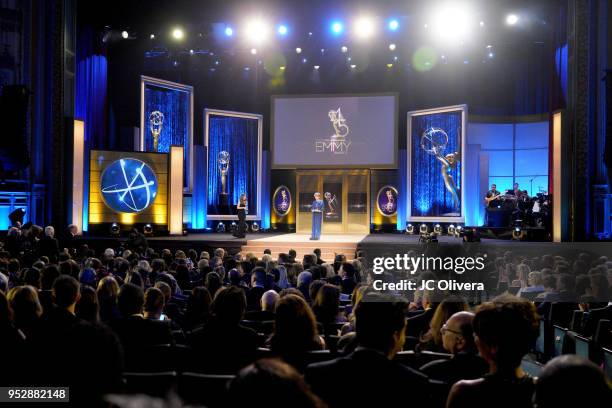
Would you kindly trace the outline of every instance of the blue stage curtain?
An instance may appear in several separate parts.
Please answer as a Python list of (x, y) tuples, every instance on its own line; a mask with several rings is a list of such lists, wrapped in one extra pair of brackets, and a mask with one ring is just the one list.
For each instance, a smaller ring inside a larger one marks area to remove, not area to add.
[(161, 133), (158, 140), (158, 152), (169, 152), (171, 145), (178, 145), (184, 147), (184, 186), (188, 186), (190, 175), (188, 171), (190, 164), (191, 153), (189, 143), (190, 109), (190, 96), (188, 92), (179, 90), (165, 88), (152, 85), (145, 85), (145, 93), (144, 97), (145, 111), (145, 127), (144, 131), (145, 151), (153, 151), (153, 139), (149, 125), (149, 114), (154, 111), (159, 111), (163, 113), (164, 117)]
[(221, 187), (221, 179), (217, 163), (218, 154), (222, 151), (227, 151), (230, 155), (229, 172), (227, 178), (227, 192), (229, 196), (229, 202), (234, 211), (239, 198), (242, 193), (246, 193), (248, 197), (248, 206), (250, 215), (257, 213), (257, 170), (262, 165), (258, 161), (258, 120), (254, 119), (216, 115), (210, 115), (209, 122), (208, 149), (208, 192), (207, 196), (208, 206), (207, 214), (212, 215), (224, 213), (219, 206), (219, 195)]
[[(420, 145), (421, 137), (425, 131), (433, 127), (442, 129), (448, 134), (449, 140), (444, 154), (459, 152), (461, 156), (462, 111), (454, 111), (441, 113), (422, 115), (412, 117), (412, 128), (411, 135), (412, 151), (410, 152), (412, 160), (411, 167), (411, 177), (409, 191), (412, 195), (411, 204), (411, 216), (442, 217), (446, 214), (455, 213), (453, 199), (445, 186), (441, 171), (442, 164), (432, 155), (424, 151)], [(459, 192), (461, 189), (461, 168), (463, 163), (461, 160), (451, 173)]]

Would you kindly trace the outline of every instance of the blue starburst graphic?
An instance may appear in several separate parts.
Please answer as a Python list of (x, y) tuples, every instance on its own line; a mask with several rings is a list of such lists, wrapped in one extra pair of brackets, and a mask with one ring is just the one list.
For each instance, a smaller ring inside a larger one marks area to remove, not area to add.
[(103, 199), (107, 206), (117, 212), (132, 213), (136, 213), (141, 212), (147, 208), (154, 202), (157, 192), (157, 180), (154, 172), (147, 164), (140, 160), (132, 158), (124, 158), (111, 163), (103, 172), (100, 182), (100, 188)]

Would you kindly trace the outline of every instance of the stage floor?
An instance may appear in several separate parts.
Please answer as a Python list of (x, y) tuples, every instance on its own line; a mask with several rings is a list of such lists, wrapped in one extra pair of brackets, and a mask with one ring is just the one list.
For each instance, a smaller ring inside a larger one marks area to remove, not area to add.
[(253, 234), (247, 237), (249, 242), (281, 244), (300, 243), (309, 243), (316, 245), (319, 243), (358, 243), (363, 241), (367, 236), (367, 234), (330, 234), (322, 235), (320, 240), (315, 241), (309, 239), (311, 235), (307, 234), (287, 233), (286, 234), (282, 234), (258, 237), (258, 234)]

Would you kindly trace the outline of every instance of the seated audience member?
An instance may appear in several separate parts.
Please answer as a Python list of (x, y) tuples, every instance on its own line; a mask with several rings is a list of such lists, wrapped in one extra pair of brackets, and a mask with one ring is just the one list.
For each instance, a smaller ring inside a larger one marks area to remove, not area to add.
[(39, 300), (43, 309), (43, 312), (50, 309), (53, 305), (52, 292), (52, 286), (56, 278), (60, 276), (60, 272), (56, 265), (48, 265), (42, 270), (41, 275), (41, 290), (38, 292)]
[(398, 397), (403, 400), (408, 396), (411, 406), (428, 406), (429, 390), (427, 376), (393, 361), (395, 354), (402, 350), (405, 337), (407, 303), (379, 293), (367, 293), (356, 310), (356, 334), (359, 347), (350, 355), (325, 362), (312, 364), (306, 368), (305, 378), (315, 393), (328, 403), (330, 407), (375, 407), (396, 406)]
[(261, 306), (261, 298), (266, 290), (266, 281), (267, 277), (265, 269), (261, 267), (257, 267), (252, 270), (251, 277), (251, 286), (247, 294), (247, 306), (248, 310), (260, 310)]
[(32, 286), (18, 286), (11, 289), (7, 294), (7, 298), (13, 311), (13, 321), (16, 327), (20, 330), (29, 338), (39, 323), (39, 319), (43, 311), (39, 301), (37, 292)]
[(80, 287), (80, 296), (75, 308), (75, 315), (80, 318), (91, 323), (96, 324), (100, 322), (99, 311), (99, 307), (97, 295), (95, 290), (90, 286), (84, 286), (84, 285)]
[(349, 262), (344, 262), (341, 266), (339, 273), (342, 279), (341, 284), (341, 293), (351, 295), (356, 285), (356, 280), (355, 278), (356, 272), (355, 268), (353, 264)]
[(482, 304), (478, 309), (473, 321), (476, 344), (480, 355), (489, 365), (489, 374), (479, 379), (458, 381), (452, 388), (447, 401), (447, 408), (472, 408), (493, 406), (503, 408), (530, 408), (534, 386), (533, 379), (524, 372), (521, 367), (522, 359), (533, 346), (539, 333), (539, 319), (533, 304), (510, 295), (502, 295), (487, 303)]
[(297, 280), (297, 288), (302, 294), (304, 298), (307, 302), (311, 302), (309, 290), (310, 285), (312, 281), (312, 276), (311, 272), (307, 271), (303, 271), (298, 275)]
[(468, 306), (463, 298), (456, 296), (450, 296), (442, 301), (437, 307), (429, 324), (429, 330), (420, 338), (420, 342), (417, 346), (418, 351), (424, 351), (445, 352), (443, 341), (442, 327), (452, 315), (458, 312), (467, 310)]
[(321, 257), (321, 249), (319, 248), (315, 248), (313, 252), (317, 257), (317, 259), (316, 263), (319, 265), (321, 265), (325, 263), (325, 262)]
[(271, 321), (275, 319), (275, 307), (276, 303), (279, 298), (279, 294), (273, 290), (268, 290), (263, 294), (261, 298), (260, 303), (261, 310), (256, 310), (247, 312), (246, 316), (246, 320)]
[(173, 342), (172, 338), (171, 331), (168, 325), (161, 321), (145, 319), (143, 315), (144, 298), (144, 294), (141, 288), (132, 284), (126, 283), (120, 289), (118, 296), (118, 305), (119, 311), (122, 317), (110, 323), (111, 326), (117, 334), (119, 338), (127, 356), (131, 353), (138, 353), (143, 347), (162, 344), (169, 344)]
[(604, 374), (595, 364), (576, 355), (562, 355), (553, 359), (546, 364), (536, 382), (534, 401), (534, 407), (541, 408), (576, 407), (603, 408), (612, 406), (612, 392)]
[(24, 333), (13, 325), (13, 312), (4, 292), (0, 291), (0, 337), (3, 349), (2, 354), (2, 369), (0, 369), (0, 383), (4, 386), (22, 386), (28, 383), (28, 369), (27, 358), (29, 355), (29, 351)]
[(191, 295), (188, 300), (185, 314), (183, 320), (183, 326), (184, 330), (191, 330), (207, 323), (211, 316), (210, 309), (212, 301), (212, 298), (208, 290), (204, 286), (194, 287)]
[(116, 280), (111, 276), (106, 276), (100, 280), (97, 286), (97, 294), (100, 311), (100, 318), (102, 322), (107, 323), (120, 317), (120, 314), (117, 305), (117, 298), (119, 291), (119, 286)]
[(309, 295), (311, 299), (315, 300), (319, 291), (326, 283), (324, 280), (320, 280), (315, 280), (310, 284), (309, 291)]
[(522, 288), (518, 291), (517, 296), (529, 299), (533, 299), (540, 293), (544, 292), (546, 290), (542, 284), (542, 276), (540, 272), (536, 271), (533, 271), (528, 274), (527, 282), (527, 286)]
[(196, 369), (203, 370), (208, 373), (227, 373), (234, 374), (240, 369), (254, 360), (256, 350), (259, 345), (258, 335), (255, 331), (240, 324), (246, 309), (246, 298), (242, 289), (234, 286), (220, 289), (215, 296), (212, 305), (213, 318), (203, 326), (192, 331), (187, 340), (193, 349), (196, 356)]
[[(229, 401), (228, 406), (241, 407), (250, 406), (272, 408), (283, 408), (289, 406), (297, 408), (322, 408), (326, 405), (312, 392), (300, 374), (289, 365), (277, 359), (262, 359), (242, 369), (229, 385)], [(274, 394), (271, 395), (261, 390), (268, 390)]]
[(344, 315), (340, 311), (340, 292), (337, 286), (326, 284), (321, 287), (318, 292), (316, 298), (313, 302), (312, 309), (319, 323), (323, 324), (326, 335), (337, 335), (336, 323), (343, 323), (347, 321)]
[(143, 308), (144, 314), (143, 314), (145, 319), (156, 320), (162, 320), (162, 316), (165, 303), (165, 299), (163, 293), (158, 288), (152, 287), (146, 290), (144, 294), (144, 304)]
[(308, 351), (324, 349), (324, 344), (323, 339), (318, 335), (314, 316), (309, 306), (301, 297), (294, 295), (288, 295), (278, 300), (275, 311), (275, 318), (274, 331), (267, 343), (273, 353), (281, 358), (302, 372), (304, 368), (305, 355)]
[(431, 379), (442, 381), (450, 385), (462, 379), (473, 379), (483, 377), (488, 371), (488, 367), (485, 361), (477, 355), (478, 353), (475, 343), (472, 323), (475, 314), (467, 311), (461, 311), (452, 315), (441, 328), (442, 340), (443, 347), (446, 352), (452, 354), (452, 358), (448, 360), (439, 360), (433, 361), (421, 367), (420, 371), (427, 375)]
[(612, 302), (610, 304), (602, 308), (592, 309), (586, 317), (583, 323), (583, 334), (587, 336), (593, 336), (596, 332), (599, 321), (603, 319), (612, 320)]
[[(56, 279), (52, 288), (55, 307), (43, 315), (35, 333), (33, 347), (37, 352), (39, 366), (33, 376), (37, 377), (36, 384), (47, 386), (70, 386), (70, 401), (73, 406), (98, 406), (103, 395), (110, 392), (117, 392), (121, 390), (122, 357), (120, 343), (114, 333), (104, 326), (90, 323), (75, 316), (75, 308), (80, 296), (80, 286), (77, 280), (70, 276), (63, 275)], [(92, 355), (104, 364), (92, 364), (86, 357)]]
[(54, 237), (55, 233), (53, 226), (47, 226), (44, 230), (44, 236), (38, 243), (38, 252), (39, 256), (46, 256), (51, 263), (56, 263), (58, 259), (60, 250), (59, 251), (59, 247), (58, 240)]

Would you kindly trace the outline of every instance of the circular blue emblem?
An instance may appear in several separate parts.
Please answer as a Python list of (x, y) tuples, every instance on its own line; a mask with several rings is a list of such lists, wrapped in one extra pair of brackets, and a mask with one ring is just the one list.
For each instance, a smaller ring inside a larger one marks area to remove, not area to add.
[(292, 199), (290, 191), (286, 186), (282, 185), (276, 189), (273, 195), (273, 209), (278, 216), (282, 217), (286, 216), (290, 212), (292, 204)]
[(397, 212), (398, 198), (398, 193), (397, 189), (393, 186), (385, 185), (378, 191), (377, 198), (377, 208), (380, 214), (386, 217), (390, 217), (394, 216)]
[(100, 186), (101, 194), (106, 205), (115, 211), (125, 213), (137, 213), (142, 211), (149, 207), (154, 201), (157, 193), (158, 184), (155, 174), (149, 165), (140, 160), (132, 158), (124, 158), (113, 162), (103, 171), (100, 182)]

